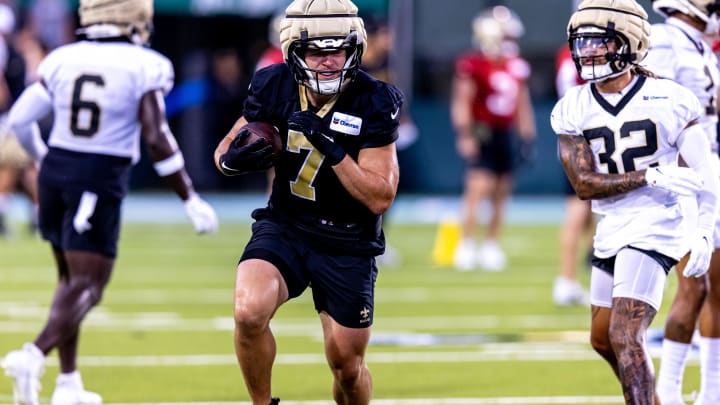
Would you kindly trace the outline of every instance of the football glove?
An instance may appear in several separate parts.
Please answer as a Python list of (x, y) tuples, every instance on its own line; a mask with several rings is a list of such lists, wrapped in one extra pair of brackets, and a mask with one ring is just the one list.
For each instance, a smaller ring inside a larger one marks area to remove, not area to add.
[(213, 208), (196, 194), (192, 194), (188, 199), (184, 201), (184, 206), (186, 213), (190, 219), (195, 229), (196, 233), (200, 234), (217, 232), (218, 226), (218, 218)]
[(338, 144), (335, 141), (332, 137), (322, 133), (322, 118), (318, 116), (313, 112), (309, 110), (297, 111), (291, 114), (288, 120), (288, 128), (295, 131), (302, 132), (311, 144), (320, 152), (325, 156), (325, 160), (332, 166), (334, 166), (342, 161), (346, 154), (345, 150)]
[(711, 257), (714, 249), (713, 246), (712, 239), (713, 238), (701, 233), (696, 233), (692, 240), (690, 242), (690, 256), (686, 265), (683, 271), (683, 275), (687, 278), (693, 277), (697, 278), (702, 276), (708, 272)]
[(227, 176), (234, 176), (256, 171), (268, 170), (273, 164), (273, 153), (272, 146), (267, 143), (264, 139), (260, 138), (246, 145), (244, 144), (246, 140), (250, 135), (250, 131), (242, 130), (232, 142), (226, 153), (220, 157), (220, 168), (223, 174)]
[(646, 169), (645, 179), (648, 185), (652, 187), (661, 189), (681, 195), (690, 196), (694, 196), (703, 187), (703, 182), (699, 175), (692, 168), (673, 166), (659, 166)]

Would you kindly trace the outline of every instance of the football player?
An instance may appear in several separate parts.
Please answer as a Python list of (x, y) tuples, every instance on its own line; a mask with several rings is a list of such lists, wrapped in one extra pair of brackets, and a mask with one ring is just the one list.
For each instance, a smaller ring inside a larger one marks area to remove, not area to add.
[(338, 404), (369, 404), (373, 384), (364, 358), (374, 317), (374, 288), (377, 272), (375, 257), (383, 253), (386, 244), (380, 218), (389, 208), (396, 194), (399, 174), (395, 143), (404, 98), (396, 87), (373, 78), (359, 68), (366, 43), (366, 33), (356, 5), (348, 0), (295, 0), (287, 8), (280, 30), (282, 49), (286, 63), (273, 65), (254, 73), (241, 117), (218, 146), (215, 153), (216, 165), (222, 173), (229, 175), (266, 169), (270, 164), (270, 146), (261, 140), (245, 145), (247, 133), (241, 129), (247, 122), (262, 121), (276, 126), (282, 135), (284, 150), (275, 165), (276, 173), (268, 205), (253, 212), (252, 235), (237, 265), (234, 301), (235, 349), (250, 397), (254, 404), (271, 404), (271, 372), (276, 352), (275, 343), (269, 324), (277, 309), (284, 303), (300, 295), (311, 285), (314, 304), (322, 325), (325, 352), (333, 377), (332, 394)]
[[(681, 275), (686, 262), (682, 260), (676, 268), (678, 287), (665, 324), (664, 339), (658, 379), (657, 392), (664, 405), (685, 404), (681, 394), (684, 370), (696, 324), (699, 318), (700, 345), (701, 385), (700, 393), (695, 405), (720, 404), (720, 249), (720, 224), (716, 224), (714, 234), (714, 252), (710, 265), (709, 273), (699, 278), (686, 278)], [(702, 103), (703, 111), (699, 118), (699, 124), (705, 132), (713, 153), (714, 164), (720, 165), (718, 155), (716, 98), (720, 76), (717, 65), (718, 61), (709, 44), (704, 38), (705, 34), (717, 34), (718, 28), (717, 13), (720, 9), (720, 0), (655, 0), (652, 5), (655, 11), (665, 17), (665, 22), (652, 25), (651, 48), (644, 63), (658, 76), (673, 80), (692, 91)]]
[[(128, 191), (129, 172), (140, 156), (140, 139), (144, 141), (157, 174), (166, 179), (184, 203), (185, 210), (198, 233), (214, 232), (217, 226), (217, 218), (213, 209), (196, 194), (184, 166), (184, 160), (165, 118), (164, 95), (173, 85), (173, 67), (167, 58), (145, 46), (149, 38), (153, 11), (152, 0), (81, 0), (79, 7), (81, 41), (53, 50), (41, 63), (38, 70), (40, 80), (27, 88), (10, 111), (9, 121), (20, 142), (41, 165), (39, 177), (39, 225), (42, 236), (51, 244), (57, 266), (59, 280), (46, 324), (34, 341), (6, 355), (2, 361), (6, 374), (13, 378), (15, 404), (37, 405), (45, 358), (52, 349), (58, 349), (60, 370), (51, 400), (52, 404), (100, 404), (102, 396), (85, 390), (76, 364), (80, 326), (87, 313), (100, 302), (114, 266), (120, 229), (121, 204)], [(36, 121), (50, 112), (54, 112), (54, 123), (47, 146), (38, 141)]]
[[(463, 211), (462, 230), (462, 240), (456, 250), (454, 260), (456, 268), (463, 271), (471, 270), (479, 266), (488, 271), (502, 271), (506, 264), (506, 257), (498, 242), (504, 215), (505, 205), (512, 189), (512, 175), (516, 158), (513, 147), (516, 137), (515, 128), (524, 145), (523, 156), (528, 157), (536, 133), (532, 107), (526, 82), (530, 74), (530, 65), (518, 55), (517, 39), (523, 34), (524, 28), (519, 18), (506, 6), (495, 6), (476, 17), (473, 22), (473, 42), (476, 49), (460, 56), (456, 62), (452, 88), (451, 113), (452, 124), (456, 134), (456, 147), (459, 154), (467, 163), (462, 200)], [(491, 206), (491, 215), (485, 240), (477, 247), (475, 240), (478, 203), (489, 198)]]
[[(713, 228), (717, 217), (719, 180), (705, 132), (698, 121), (705, 110), (691, 91), (670, 80), (661, 80), (639, 65), (648, 51), (650, 28), (645, 10), (633, 0), (584, 0), (568, 23), (569, 45), (580, 76), (591, 83), (569, 89), (552, 111), (551, 124), (558, 136), (561, 162), (579, 198), (592, 200), (593, 211), (601, 217), (596, 227), (591, 279), (591, 345), (609, 363), (620, 382), (626, 404), (652, 404), (655, 399), (653, 366), (646, 349), (646, 332), (661, 305), (667, 272), (690, 250), (689, 260), (683, 271), (684, 277), (699, 277), (706, 273), (712, 251)], [(691, 215), (681, 203), (681, 196), (695, 197), (697, 202), (697, 215)], [(680, 156), (689, 167), (678, 167)]]

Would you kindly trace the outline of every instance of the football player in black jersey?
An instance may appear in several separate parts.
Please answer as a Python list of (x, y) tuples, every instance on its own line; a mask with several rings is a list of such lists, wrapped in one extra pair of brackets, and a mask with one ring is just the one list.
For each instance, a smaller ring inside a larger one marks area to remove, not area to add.
[(214, 158), (218, 169), (227, 176), (266, 169), (272, 164), (271, 147), (261, 139), (245, 145), (247, 133), (241, 129), (247, 122), (262, 121), (276, 126), (282, 135), (283, 151), (275, 166), (276, 175), (267, 207), (253, 211), (252, 236), (243, 253), (237, 268), (234, 303), (236, 353), (253, 403), (264, 405), (271, 401), (271, 370), (277, 347), (268, 324), (280, 305), (298, 296), (311, 284), (314, 304), (322, 323), (326, 356), (334, 378), (333, 395), (337, 404), (368, 404), (371, 397), (371, 376), (364, 359), (374, 312), (374, 286), (377, 274), (375, 259), (386, 247), (380, 218), (395, 199), (399, 175), (395, 143), (403, 96), (394, 86), (376, 79), (358, 68), (366, 42), (366, 34), (356, 6), (349, 0), (295, 0), (288, 6), (280, 30), (283, 55), (286, 63), (273, 65), (254, 73), (241, 117), (217, 147)]

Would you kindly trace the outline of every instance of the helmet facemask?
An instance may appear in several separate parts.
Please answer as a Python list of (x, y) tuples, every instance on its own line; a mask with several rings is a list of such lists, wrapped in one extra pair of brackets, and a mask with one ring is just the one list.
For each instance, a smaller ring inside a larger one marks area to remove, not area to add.
[[(357, 32), (353, 31), (346, 37), (302, 38), (307, 36), (306, 32), (301, 33), (301, 39), (290, 44), (288, 61), (296, 80), (317, 93), (323, 95), (330, 95), (338, 93), (343, 89), (344, 85), (353, 79), (359, 70), (362, 53), (362, 47), (358, 46), (358, 37)], [(336, 52), (345, 50), (346, 61), (341, 69), (332, 71), (313, 69), (306, 64), (305, 57), (307, 52)], [(335, 78), (322, 80), (327, 76), (334, 76), (340, 74)]]
[(595, 82), (618, 76), (630, 68), (636, 57), (630, 53), (630, 47), (626, 38), (617, 31), (591, 26), (582, 26), (570, 34), (569, 42), (573, 60), (582, 79), (591, 82)]

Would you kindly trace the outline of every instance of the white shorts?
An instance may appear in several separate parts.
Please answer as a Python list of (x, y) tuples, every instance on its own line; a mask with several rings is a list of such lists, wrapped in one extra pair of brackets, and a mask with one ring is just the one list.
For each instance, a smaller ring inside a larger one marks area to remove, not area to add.
[(619, 251), (616, 257), (613, 275), (593, 266), (591, 276), (590, 292), (592, 305), (611, 308), (613, 298), (618, 297), (630, 298), (646, 302), (659, 311), (663, 296), (663, 292), (667, 277), (664, 269), (656, 260), (644, 253), (635, 249), (626, 248)]

